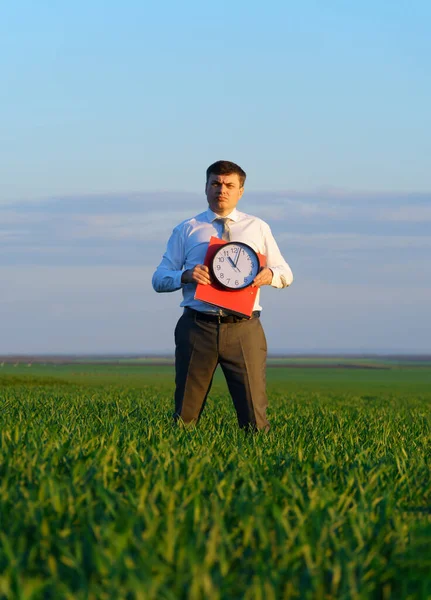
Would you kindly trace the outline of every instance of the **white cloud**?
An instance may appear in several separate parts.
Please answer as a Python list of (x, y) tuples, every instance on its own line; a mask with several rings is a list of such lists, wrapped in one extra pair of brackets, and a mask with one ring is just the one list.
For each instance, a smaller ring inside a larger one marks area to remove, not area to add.
[(0, 338), (0, 354), (15, 353), (63, 353), (155, 351), (172, 350), (173, 330), (180, 313), (180, 294), (156, 294), (151, 287), (151, 279), (154, 268), (147, 267), (0, 267), (0, 279), (2, 283), (2, 293), (0, 297), (0, 313), (2, 317), (2, 334)]
[[(3, 263), (34, 263), (31, 267), (18, 266), (0, 267), (2, 331), (0, 338), (0, 352), (106, 352), (173, 351), (172, 332), (180, 311), (181, 294), (156, 294), (151, 288), (151, 278), (172, 228), (184, 219), (206, 209), (205, 198), (195, 195), (125, 194), (121, 196), (99, 196), (51, 201), (0, 207), (0, 226), (1, 258)], [(291, 261), (296, 280), (290, 290), (262, 290), (263, 314), (270, 350), (358, 348), (397, 348), (427, 350), (431, 338), (429, 308), (431, 304), (430, 265), (431, 236), (427, 235), (426, 225), (431, 219), (431, 206), (423, 204), (426, 198), (412, 199), (407, 196), (350, 195), (339, 192), (307, 194), (285, 193), (246, 193), (239, 209), (274, 222), (277, 240), (286, 251), (286, 260)], [(146, 261), (143, 266), (95, 266), (98, 260), (105, 265), (134, 264), (139, 260)], [(90, 266), (37, 266), (42, 264), (86, 263)], [(332, 263), (322, 265), (324, 254)]]
[(17, 241), (29, 235), (29, 230), (25, 230), (21, 229), (22, 230), (11, 230), (13, 231), (0, 230), (0, 240), (2, 240), (7, 242), (12, 241)]
[(49, 213), (28, 212), (24, 212), (16, 210), (0, 210), (0, 226), (10, 225), (29, 224), (41, 223), (49, 219)]
[(386, 220), (398, 222), (415, 223), (427, 222), (431, 221), (431, 206), (417, 206), (413, 205), (411, 206), (402, 206), (393, 211), (389, 210), (386, 212), (379, 212), (377, 218), (381, 220)]
[[(2, 317), (2, 334), (0, 338), (0, 353), (61, 352), (65, 353), (152, 352), (173, 351), (173, 330), (180, 313), (181, 293), (157, 294), (150, 287), (153, 268), (125, 267), (0, 267), (1, 292), (0, 309)], [(377, 284), (372, 285), (323, 282), (317, 278), (305, 280), (300, 272), (292, 287), (285, 290), (262, 289), (263, 319), (270, 350), (328, 350), (340, 348), (375, 350), (385, 348), (406, 349), (422, 351), (430, 350), (431, 322), (428, 317), (431, 303), (431, 289), (413, 285), (406, 290), (396, 277), (390, 285)]]
[(153, 211), (145, 213), (98, 215), (83, 216), (79, 218), (79, 225), (74, 232), (74, 238), (87, 238), (119, 240), (135, 239), (138, 240), (155, 240), (159, 239), (161, 234), (165, 235), (172, 230), (174, 226), (189, 216), (187, 211), (182, 210), (180, 211)]
[(298, 247), (320, 249), (325, 248), (335, 250), (359, 250), (382, 249), (403, 249), (408, 248), (431, 249), (431, 237), (425, 236), (376, 235), (358, 234), (329, 233), (321, 234), (316, 233), (308, 234), (302, 234), (286, 232), (277, 234), (277, 239)]
[(249, 200), (245, 197), (241, 205), (237, 205), (239, 209), (247, 213), (258, 214), (262, 219), (277, 220), (282, 220), (292, 218), (302, 218), (306, 221), (322, 217), (333, 219), (338, 221), (349, 217), (354, 209), (354, 207), (350, 206), (341, 207), (325, 200), (318, 202), (307, 199), (301, 200), (291, 199), (277, 196), (274, 198), (269, 197), (265, 202), (264, 194), (261, 200), (256, 200), (254, 196)]

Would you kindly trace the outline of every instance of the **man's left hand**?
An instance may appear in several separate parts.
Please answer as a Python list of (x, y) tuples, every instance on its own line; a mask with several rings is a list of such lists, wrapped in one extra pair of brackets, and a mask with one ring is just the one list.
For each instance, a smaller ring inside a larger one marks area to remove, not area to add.
[(264, 285), (271, 285), (273, 276), (273, 273), (271, 269), (267, 267), (263, 267), (256, 277), (255, 278), (252, 284), (252, 287), (260, 287)]

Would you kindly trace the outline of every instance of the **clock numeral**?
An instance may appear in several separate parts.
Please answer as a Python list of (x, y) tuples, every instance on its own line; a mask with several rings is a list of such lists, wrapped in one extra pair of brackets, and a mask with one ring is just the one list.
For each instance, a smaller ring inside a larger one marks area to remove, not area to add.
[(238, 286), (239, 285), (239, 281), (237, 280), (235, 280), (235, 285)]
[(230, 278), (227, 278), (226, 280), (229, 285), (230, 282)]
[(247, 283), (248, 281), (248, 277), (244, 277), (244, 283)]
[(224, 250), (223, 252), (224, 256), (228, 256), (229, 255), (229, 251), (228, 250)]
[(218, 258), (219, 262), (224, 262), (224, 257), (220, 257)]
[(217, 270), (220, 270), (221, 268), (220, 264), (219, 266), (218, 264), (216, 267)]
[(224, 274), (222, 273), (221, 272), (219, 276), (222, 280), (224, 278)]

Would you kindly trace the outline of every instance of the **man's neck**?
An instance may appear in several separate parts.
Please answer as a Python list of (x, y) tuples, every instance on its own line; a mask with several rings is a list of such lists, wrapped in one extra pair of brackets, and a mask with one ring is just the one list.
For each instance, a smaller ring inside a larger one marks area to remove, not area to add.
[(233, 214), (234, 214), (236, 210), (234, 207), (234, 209), (228, 212), (224, 213), (218, 213), (210, 209), (215, 214), (217, 218), (224, 218), (228, 217)]

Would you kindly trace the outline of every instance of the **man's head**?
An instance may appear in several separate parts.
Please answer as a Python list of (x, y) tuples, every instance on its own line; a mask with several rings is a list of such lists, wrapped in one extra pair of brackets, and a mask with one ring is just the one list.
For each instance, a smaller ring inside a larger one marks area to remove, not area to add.
[(206, 174), (206, 182), (205, 191), (210, 209), (219, 215), (224, 216), (228, 215), (236, 206), (244, 191), (244, 183), (246, 178), (246, 174), (241, 167), (234, 163), (229, 161), (217, 161), (208, 167)]

